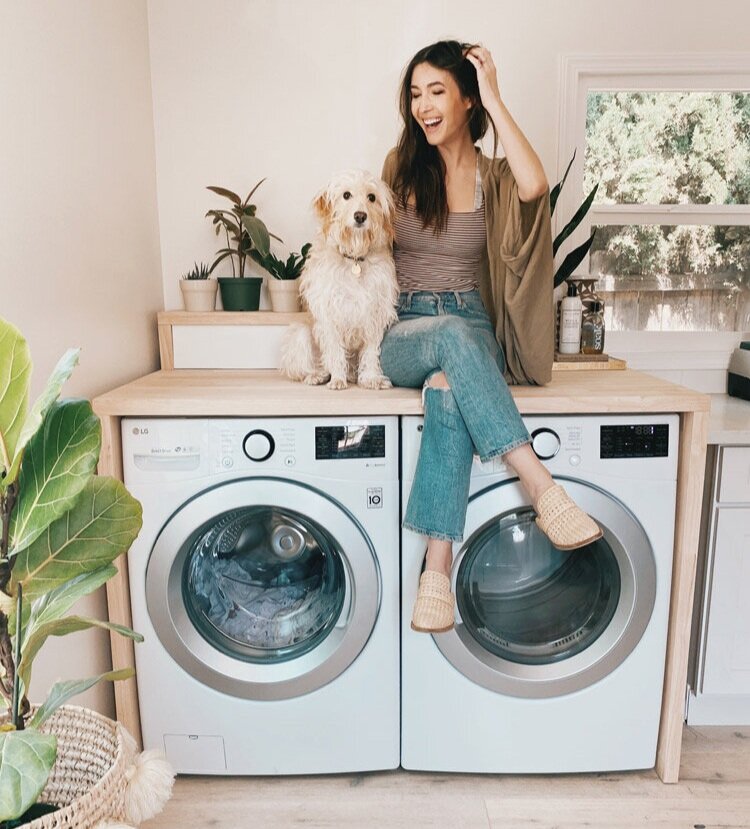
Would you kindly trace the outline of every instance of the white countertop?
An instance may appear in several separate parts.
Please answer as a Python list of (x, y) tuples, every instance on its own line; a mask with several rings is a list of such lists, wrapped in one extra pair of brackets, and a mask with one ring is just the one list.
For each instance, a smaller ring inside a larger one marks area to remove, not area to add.
[(708, 444), (745, 444), (750, 445), (750, 402), (723, 394), (712, 394), (709, 425)]

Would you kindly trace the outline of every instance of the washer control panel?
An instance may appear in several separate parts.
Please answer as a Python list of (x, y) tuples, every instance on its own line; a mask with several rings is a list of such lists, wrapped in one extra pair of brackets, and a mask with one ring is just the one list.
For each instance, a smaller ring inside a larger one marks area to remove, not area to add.
[(122, 418), (123, 463), (144, 480), (153, 481), (163, 475), (165, 480), (190, 479), (211, 476), (260, 474), (295, 478), (303, 474), (364, 482), (397, 478), (399, 465), (399, 425), (397, 416), (377, 417), (191, 418), (154, 418), (144, 419)]

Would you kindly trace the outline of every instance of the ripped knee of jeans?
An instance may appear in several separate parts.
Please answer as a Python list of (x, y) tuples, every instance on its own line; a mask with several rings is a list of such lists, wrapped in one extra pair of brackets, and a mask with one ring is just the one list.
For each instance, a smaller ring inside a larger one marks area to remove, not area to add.
[(428, 388), (437, 390), (450, 391), (450, 386), (443, 371), (437, 370), (427, 377), (427, 378), (424, 382), (422, 390), (422, 406), (425, 407), (425, 395)]

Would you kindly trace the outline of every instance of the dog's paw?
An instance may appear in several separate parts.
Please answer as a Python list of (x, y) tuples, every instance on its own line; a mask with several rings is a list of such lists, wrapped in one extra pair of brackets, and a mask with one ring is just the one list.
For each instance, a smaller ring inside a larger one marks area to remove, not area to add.
[(345, 378), (337, 377), (332, 377), (328, 384), (328, 388), (336, 390), (346, 389), (348, 386), (347, 380)]
[(311, 385), (321, 385), (325, 383), (329, 379), (329, 375), (326, 373), (314, 373), (307, 375), (304, 379), (304, 383)]
[(391, 382), (385, 375), (377, 375), (373, 376), (363, 376), (359, 378), (358, 385), (361, 387), (371, 389), (387, 389), (393, 387)]

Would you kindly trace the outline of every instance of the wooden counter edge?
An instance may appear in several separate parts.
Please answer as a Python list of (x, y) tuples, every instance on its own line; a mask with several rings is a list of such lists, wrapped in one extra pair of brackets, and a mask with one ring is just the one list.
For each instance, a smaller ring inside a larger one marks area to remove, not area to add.
[[(417, 389), (397, 389), (381, 392), (351, 388), (343, 393), (291, 383), (274, 388), (261, 387), (250, 397), (241, 397), (232, 387), (232, 394), (219, 397), (210, 394), (213, 380), (221, 391), (226, 391), (225, 384), (242, 379), (243, 370), (204, 370), (207, 376), (204, 389), (196, 391), (199, 369), (158, 370), (93, 398), (94, 409), (99, 415), (154, 417), (165, 416), (219, 417), (244, 416), (292, 416), (298, 413), (296, 404), (305, 405), (305, 415), (322, 416), (401, 415), (422, 414), (421, 397)], [(510, 386), (521, 415), (612, 413), (679, 413), (691, 411), (710, 411), (710, 396), (668, 382), (674, 391), (666, 395), (657, 389), (639, 393), (628, 390), (573, 397), (569, 391), (548, 386)], [(189, 386), (189, 394), (177, 386), (174, 394), (158, 387), (162, 383), (179, 382), (182, 378)], [(248, 372), (247, 382), (265, 375), (270, 379), (278, 379), (278, 372), (271, 370)], [(630, 377), (641, 372), (626, 370), (604, 374)], [(580, 373), (562, 371), (561, 376)], [(174, 402), (181, 392), (184, 400)]]
[(679, 775), (693, 601), (698, 554), (709, 419), (707, 410), (681, 413), (678, 464), (673, 566), (670, 596), (669, 619), (664, 686), (655, 771), (664, 783), (677, 783)]

